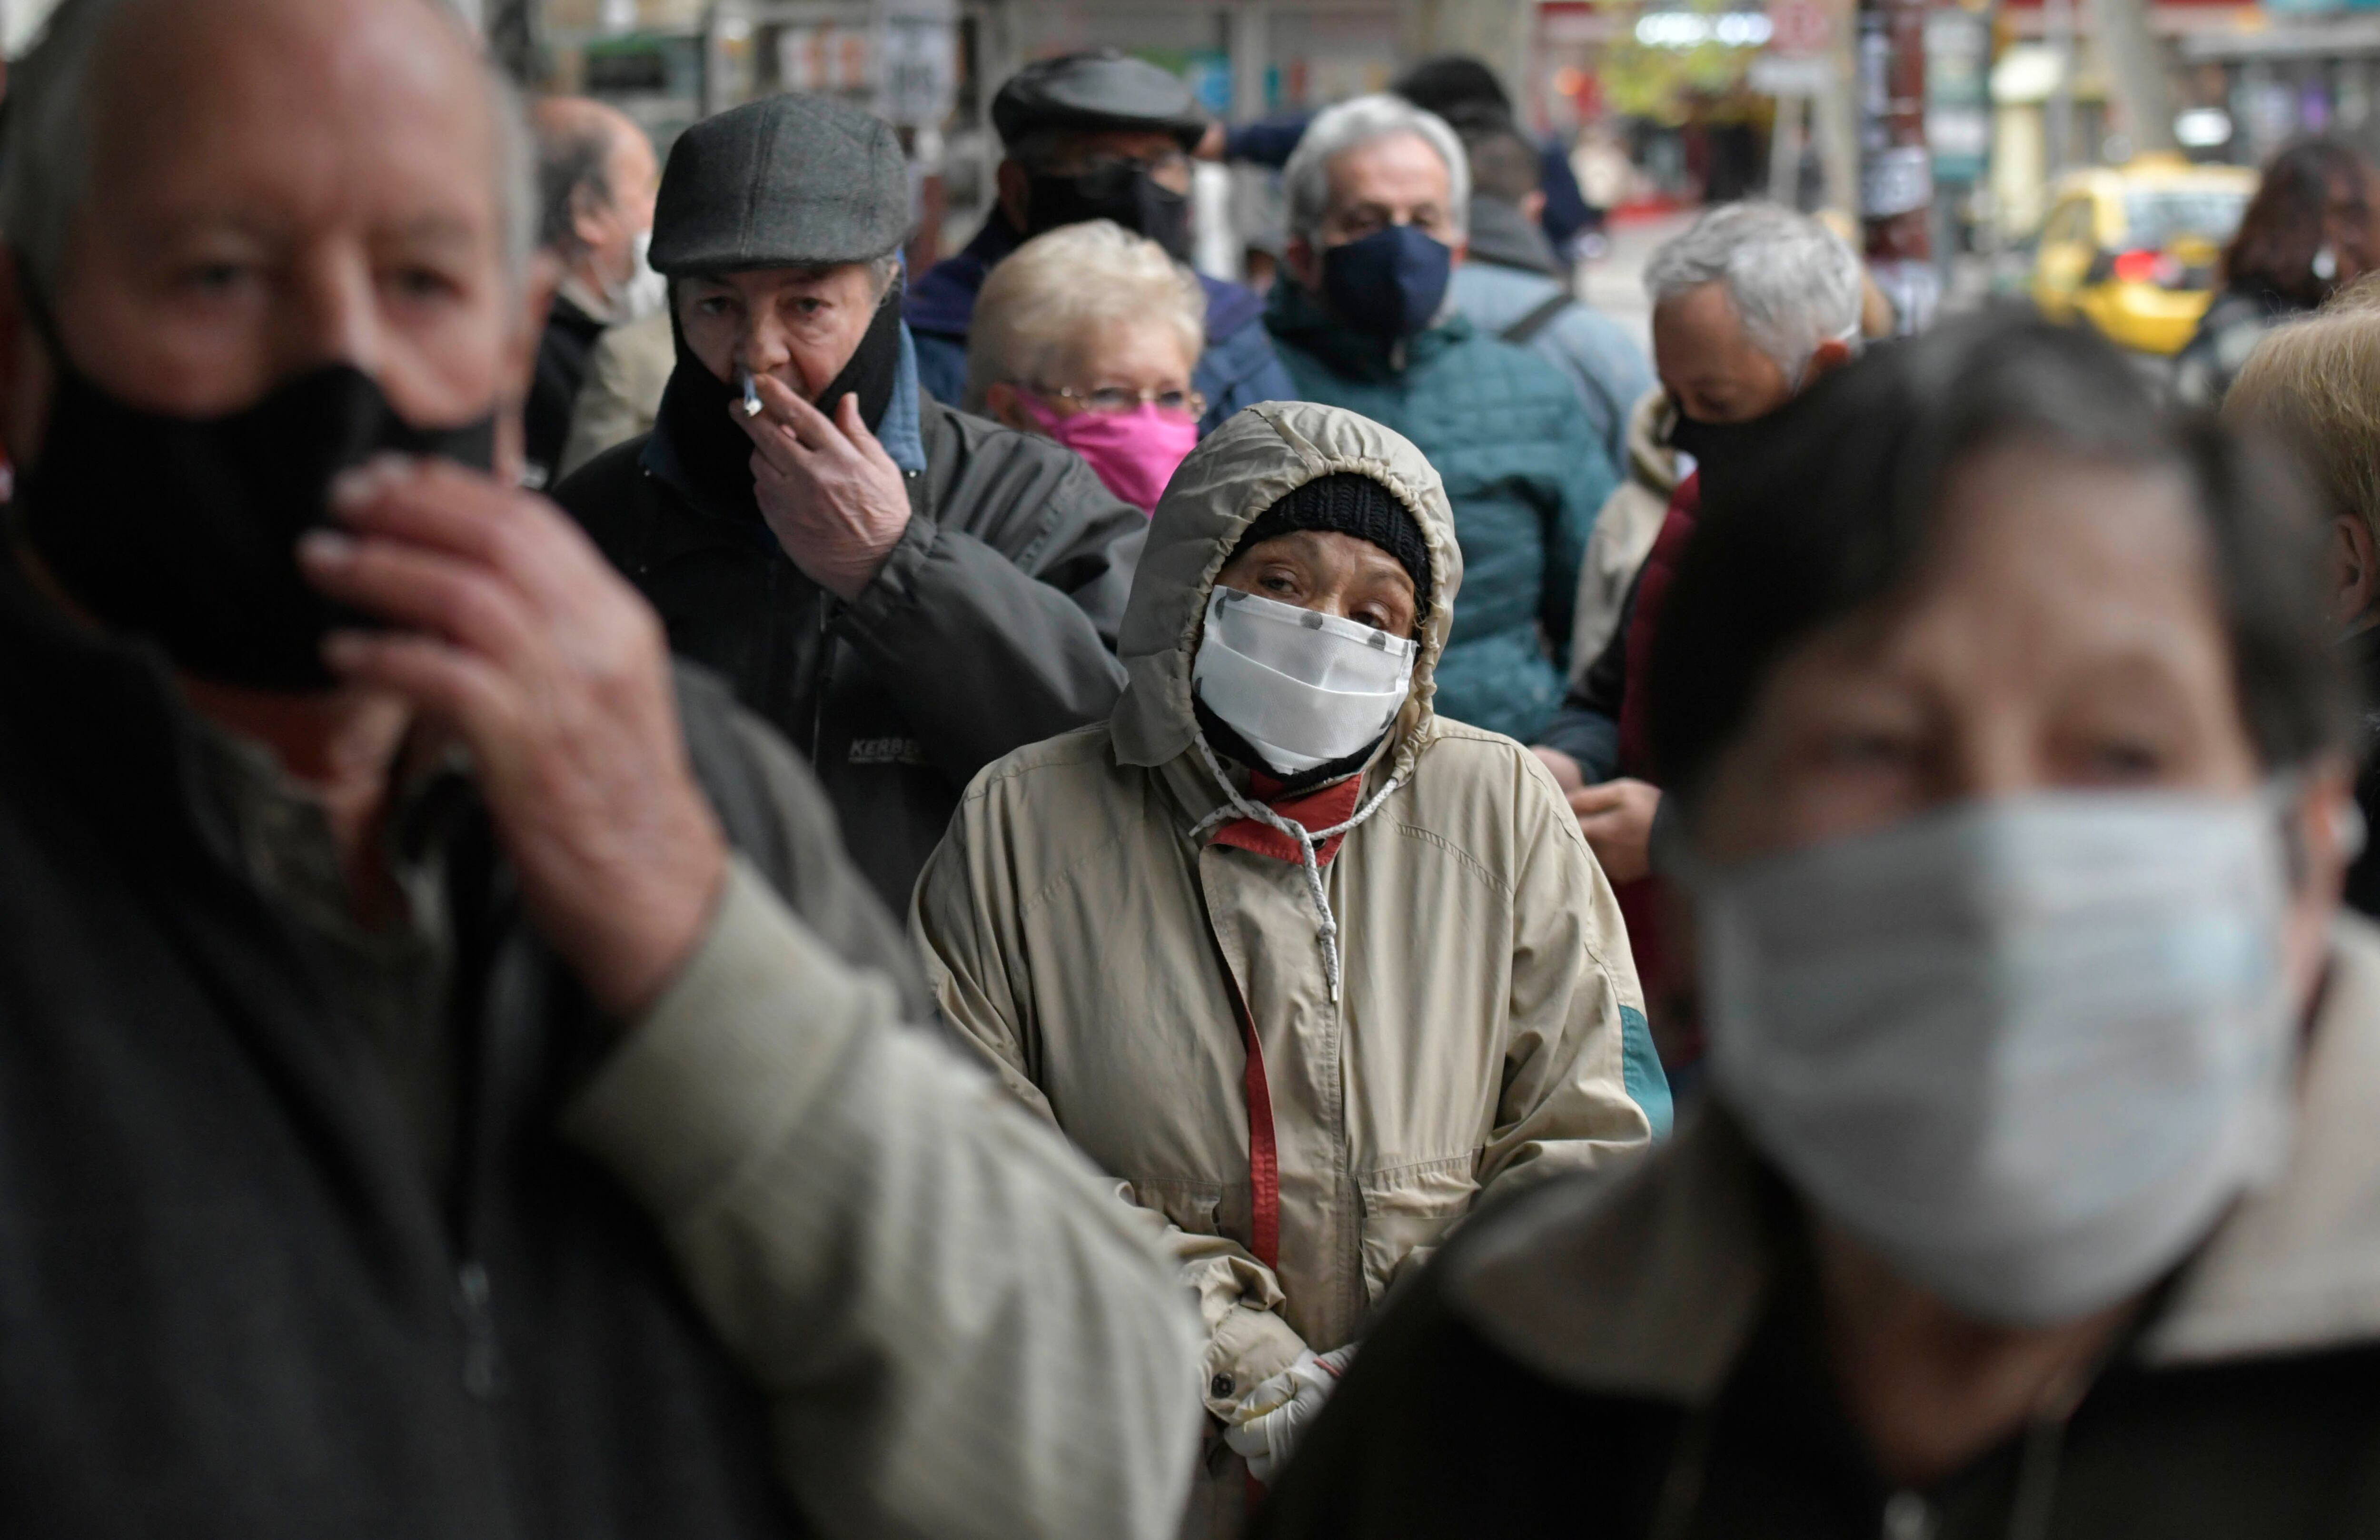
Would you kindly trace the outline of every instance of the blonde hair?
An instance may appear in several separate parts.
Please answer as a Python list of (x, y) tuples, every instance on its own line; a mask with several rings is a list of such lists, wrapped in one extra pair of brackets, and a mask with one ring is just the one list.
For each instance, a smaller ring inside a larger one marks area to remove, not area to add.
[(2238, 373), (2220, 408), (2224, 423), (2236, 429), (2262, 430), (2293, 452), (2332, 513), (2358, 517), (2380, 540), (2380, 310), (2360, 305), (2277, 325), (2266, 332)]
[(1038, 384), (1098, 327), (1118, 321), (1170, 321), (1194, 367), (1204, 349), (1207, 298), (1199, 280), (1156, 242), (1127, 232), (1111, 221), (1100, 220), (1061, 226), (1024, 243), (992, 271), (979, 293), (971, 325), (965, 408), (978, 412), (992, 383)]

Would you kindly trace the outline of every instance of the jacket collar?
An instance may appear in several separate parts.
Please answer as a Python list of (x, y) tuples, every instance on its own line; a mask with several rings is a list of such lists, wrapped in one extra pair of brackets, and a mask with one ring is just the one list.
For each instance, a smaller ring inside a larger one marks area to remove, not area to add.
[(1482, 193), (1472, 198), (1468, 213), (1468, 260), (1556, 277), (1561, 276), (1555, 251), (1540, 226), (1530, 221), (1517, 202)]
[[(1447, 1287), (1454, 1310), (1499, 1349), (1549, 1379), (1581, 1390), (1702, 1405), (1715, 1398), (1755, 1328), (1789, 1249), (1792, 1212), (1779, 1185), (1724, 1109), (1712, 1105), (1613, 1191), (1609, 1186), (1569, 1182), (1543, 1189), (1475, 1229), (1450, 1268)], [(2309, 1039), (2292, 1158), (2276, 1184), (2240, 1201), (2181, 1270), (2164, 1313), (2143, 1336), (2138, 1356), (2155, 1368), (2322, 1350), (2380, 1340), (2380, 1129), (2370, 1110), (2380, 1098), (2380, 928), (2350, 915), (2335, 926), (2330, 977)]]
[(1452, 306), (1451, 299), (1434, 324), (1412, 337), (1392, 342), (1345, 325), (1293, 278), (1284, 274), (1273, 286), (1268, 297), (1265, 323), (1275, 338), (1313, 355), (1334, 372), (1353, 380), (1387, 382), (1427, 363), (1474, 334), (1472, 322)]

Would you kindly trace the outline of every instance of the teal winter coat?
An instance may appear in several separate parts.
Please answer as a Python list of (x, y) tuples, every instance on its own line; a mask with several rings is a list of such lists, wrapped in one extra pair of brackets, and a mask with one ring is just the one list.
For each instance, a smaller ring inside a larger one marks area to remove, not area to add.
[(1451, 504), (1465, 572), (1449, 644), (1438, 666), (1436, 709), (1443, 716), (1531, 743), (1562, 699), (1578, 573), (1596, 515), (1617, 481), (1570, 379), (1534, 352), (1479, 333), (1459, 313), (1396, 346), (1342, 325), (1286, 275), (1272, 288), (1265, 321), (1302, 398), (1355, 410), (1410, 439), (1439, 471)]

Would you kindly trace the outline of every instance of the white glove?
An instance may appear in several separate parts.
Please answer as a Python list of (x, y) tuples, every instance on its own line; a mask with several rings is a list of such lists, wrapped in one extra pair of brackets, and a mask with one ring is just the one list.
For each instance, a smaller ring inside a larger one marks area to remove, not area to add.
[(1351, 1344), (1323, 1354), (1303, 1352), (1290, 1368), (1263, 1381), (1238, 1403), (1225, 1437), (1229, 1447), (1245, 1459), (1252, 1477), (1269, 1485), (1288, 1462), (1296, 1443), (1321, 1409), (1354, 1353), (1355, 1346)]

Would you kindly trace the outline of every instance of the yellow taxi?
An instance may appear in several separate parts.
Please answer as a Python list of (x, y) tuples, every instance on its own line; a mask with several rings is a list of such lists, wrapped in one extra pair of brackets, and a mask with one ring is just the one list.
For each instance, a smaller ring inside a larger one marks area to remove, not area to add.
[(2217, 260), (2257, 187), (2257, 173), (2248, 168), (2192, 164), (2175, 154), (2141, 155), (2123, 166), (2076, 171), (2058, 180), (2041, 230), (2031, 288), (2039, 310), (2055, 321), (2084, 321), (2118, 344), (2147, 354), (2174, 355), (2188, 342), (2212, 298)]

